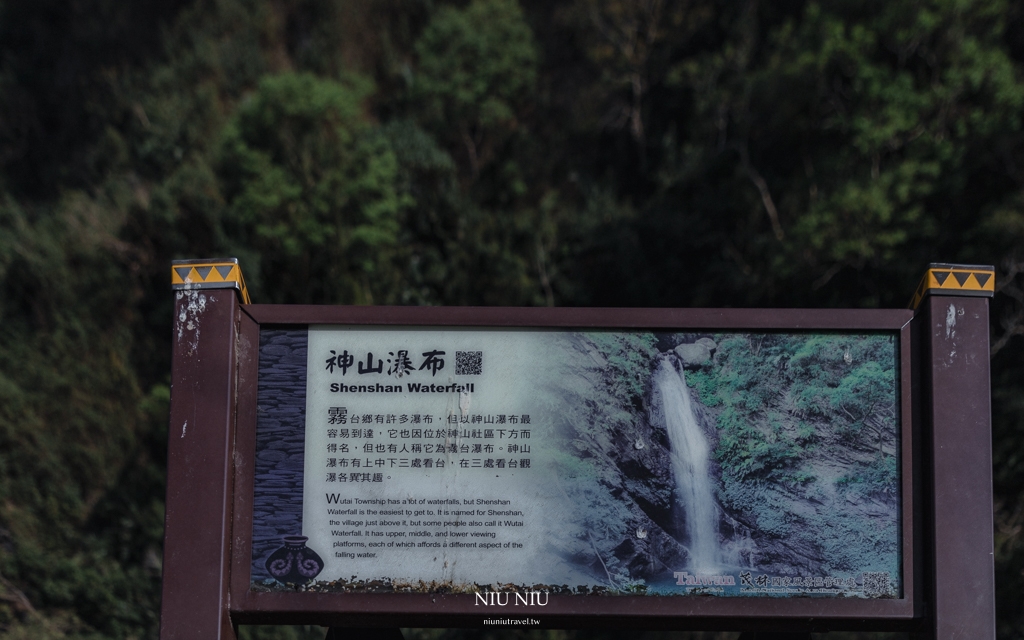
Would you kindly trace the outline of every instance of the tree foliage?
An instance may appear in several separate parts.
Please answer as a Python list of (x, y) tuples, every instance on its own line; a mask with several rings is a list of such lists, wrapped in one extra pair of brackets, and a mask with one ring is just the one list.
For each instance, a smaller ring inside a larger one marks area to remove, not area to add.
[[(127, 3), (6, 0), (0, 3), (0, 632), (12, 636), (152, 636), (156, 623), (171, 299), (165, 288), (171, 258), (238, 255), (257, 302), (539, 305), (901, 307), (929, 261), (997, 264), (997, 294), (993, 302), (993, 394), (999, 617), (1003, 637), (1024, 637), (1022, 499), (1024, 492), (1024, 364), (1024, 8), (1006, 0), (924, 0), (920, 2), (641, 0), (357, 0), (341, 3), (324, 0), (149, 0)], [(852, 370), (836, 354), (767, 343), (758, 348), (788, 363), (796, 385), (815, 366), (835, 377), (835, 386), (808, 384), (791, 401), (809, 420), (792, 438), (813, 439), (812, 418), (836, 419), (854, 439), (871, 437), (877, 401), (862, 391), (883, 372), (851, 349)], [(702, 398), (728, 412), (765, 411), (779, 401), (772, 369), (748, 379), (692, 376)], [(844, 484), (868, 492), (889, 474), (885, 452)], [(785, 458), (786, 440), (768, 438), (752, 461)], [(720, 345), (738, 359), (752, 344)]]
[(419, 64), (411, 84), (411, 98), (435, 131), (444, 137), (453, 138), (449, 131), (455, 134), (454, 141), (465, 145), (469, 162), (475, 174), (489, 160), (501, 138), (516, 126), (517, 108), (529, 103), (535, 87), (538, 57), (531, 30), (515, 0), (475, 0), (463, 9), (450, 6), (439, 8), (414, 44)]
[(387, 277), (398, 234), (398, 215), (408, 200), (397, 189), (398, 165), (387, 138), (367, 124), (359, 102), (370, 90), (368, 83), (355, 80), (347, 84), (319, 79), (310, 73), (264, 76), (254, 93), (246, 98), (223, 130), (217, 161), (218, 176), (225, 203), (223, 232), (260, 274), (281, 274), (263, 294), (275, 302), (320, 301), (339, 303), (368, 303), (383, 299), (397, 284)]

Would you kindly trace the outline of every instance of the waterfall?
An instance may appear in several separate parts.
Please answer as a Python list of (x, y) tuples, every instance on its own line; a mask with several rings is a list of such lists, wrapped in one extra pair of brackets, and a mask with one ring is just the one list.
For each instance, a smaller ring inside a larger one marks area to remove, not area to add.
[(675, 478), (677, 499), (684, 512), (691, 559), (690, 569), (696, 571), (713, 571), (718, 567), (720, 560), (718, 537), (718, 514), (713, 495), (712, 479), (709, 474), (709, 445), (692, 411), (689, 391), (682, 373), (676, 370), (671, 358), (663, 358), (653, 376), (653, 383), (660, 395), (671, 452), (672, 467)]

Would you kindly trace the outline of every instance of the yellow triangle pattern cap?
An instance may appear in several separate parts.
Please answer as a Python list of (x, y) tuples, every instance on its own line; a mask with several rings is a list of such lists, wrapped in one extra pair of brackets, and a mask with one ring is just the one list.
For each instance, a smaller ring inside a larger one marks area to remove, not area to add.
[(927, 295), (962, 296), (974, 296), (993, 297), (995, 290), (995, 274), (993, 266), (983, 265), (967, 265), (944, 263), (931, 263), (916, 291), (910, 305), (910, 309), (916, 309)]
[(232, 288), (237, 289), (242, 304), (250, 304), (249, 296), (237, 258), (215, 258), (217, 259), (179, 260), (172, 261), (171, 276), (171, 284), (172, 290)]

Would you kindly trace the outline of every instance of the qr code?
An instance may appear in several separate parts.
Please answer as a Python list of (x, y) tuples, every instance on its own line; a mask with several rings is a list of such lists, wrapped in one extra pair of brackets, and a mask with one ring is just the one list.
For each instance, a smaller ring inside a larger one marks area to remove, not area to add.
[(865, 572), (863, 575), (863, 588), (864, 596), (874, 598), (887, 597), (892, 595), (892, 591), (889, 572)]
[(456, 351), (456, 375), (480, 375), (482, 372), (482, 351)]

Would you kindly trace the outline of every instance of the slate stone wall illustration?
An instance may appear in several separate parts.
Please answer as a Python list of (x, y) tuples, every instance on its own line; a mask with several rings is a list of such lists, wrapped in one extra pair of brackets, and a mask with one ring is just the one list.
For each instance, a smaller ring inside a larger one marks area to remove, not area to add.
[(302, 514), (307, 358), (307, 328), (262, 328), (260, 333), (259, 384), (257, 406), (257, 427), (254, 488), (252, 582), (274, 581), (265, 568), (265, 559), (282, 545), (282, 536), (302, 534)]

